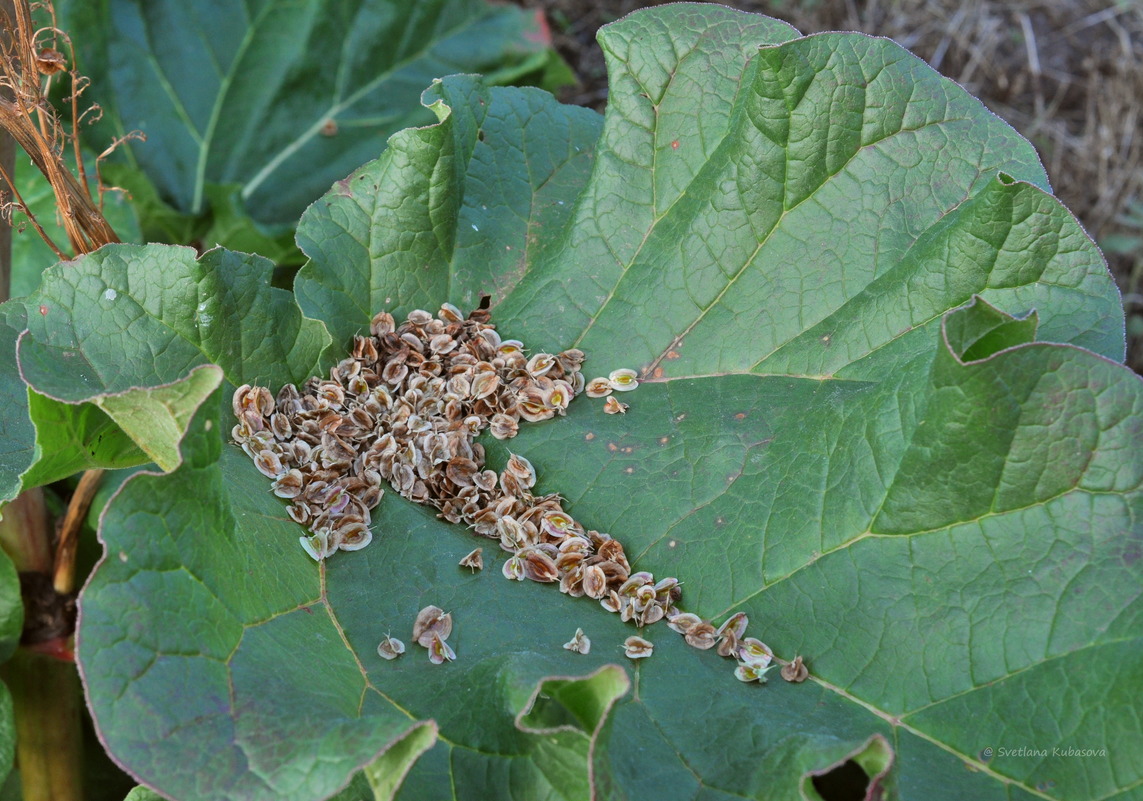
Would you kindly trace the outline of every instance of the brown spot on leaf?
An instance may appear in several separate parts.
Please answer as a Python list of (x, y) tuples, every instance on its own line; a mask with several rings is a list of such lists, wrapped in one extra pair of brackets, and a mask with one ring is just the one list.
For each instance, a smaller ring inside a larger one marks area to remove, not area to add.
[(662, 436), (658, 441), (660, 445), (666, 445), (670, 442), (670, 437), (668, 436)]
[(666, 359), (671, 360), (675, 360), (680, 358), (680, 354), (675, 350), (669, 350), (666, 355)]
[(337, 135), (340, 130), (336, 121), (332, 119), (326, 119), (324, 122), (320, 130), (321, 135), (327, 137), (332, 137)]
[(741, 412), (734, 415), (734, 419), (737, 420), (743, 420), (747, 417), (746, 413)]
[(592, 441), (595, 437), (594, 433), (590, 432), (588, 432), (585, 436), (585, 441)]
[(613, 442), (609, 442), (607, 446), (610, 452), (616, 452), (620, 449), (617, 444)]
[(656, 379), (661, 378), (665, 375), (664, 369), (660, 367), (656, 367), (652, 373), (652, 377)]

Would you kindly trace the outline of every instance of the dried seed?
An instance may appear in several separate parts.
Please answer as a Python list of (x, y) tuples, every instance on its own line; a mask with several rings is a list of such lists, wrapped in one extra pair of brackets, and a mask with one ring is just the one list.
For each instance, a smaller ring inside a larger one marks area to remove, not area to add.
[(804, 681), (808, 676), (808, 669), (805, 667), (802, 656), (796, 656), (794, 660), (781, 668), (780, 674), (782, 678), (788, 682), (799, 683)]
[(319, 531), (310, 536), (303, 536), (298, 538), (304, 550), (316, 561), (321, 561), (335, 549), (330, 547), (328, 533), (324, 531)]
[(737, 657), (740, 661), (758, 668), (764, 668), (770, 665), (773, 658), (773, 653), (769, 647), (755, 638), (748, 637), (743, 639), (739, 645)]
[(625, 414), (629, 407), (629, 405), (618, 401), (616, 397), (608, 397), (604, 404), (604, 412), (608, 414)]
[(547, 554), (535, 549), (531, 549), (524, 556), (523, 570), (526, 577), (532, 581), (547, 583), (558, 581), (560, 577), (555, 563)]
[(297, 469), (292, 469), (277, 477), (272, 485), (273, 494), (280, 498), (289, 499), (297, 497), (301, 492), (303, 488), (305, 479), (301, 471)]
[(475, 571), (483, 569), (483, 565), (482, 548), (478, 547), (460, 560), (459, 566), (464, 567), (469, 567)]
[(596, 398), (608, 396), (613, 392), (613, 388), (610, 383), (609, 379), (602, 377), (594, 378), (587, 382), (584, 391), (587, 396), (591, 398)]
[(601, 568), (597, 565), (593, 565), (584, 569), (583, 578), (583, 586), (584, 594), (593, 599), (602, 599), (608, 592), (606, 576)]
[(636, 659), (646, 658), (651, 656), (654, 648), (653, 643), (639, 636), (632, 636), (627, 638), (624, 642), (625, 655), (629, 658)]
[(591, 643), (590, 639), (586, 636), (581, 628), (577, 628), (575, 634), (571, 640), (563, 645), (563, 648), (578, 653), (587, 655), (590, 651)]
[(287, 472), (278, 455), (272, 451), (268, 450), (261, 450), (254, 459), (254, 463), (258, 470), (266, 476), (270, 478), (276, 478)]
[(527, 363), (526, 369), (528, 373), (534, 377), (546, 375), (556, 363), (555, 357), (550, 354), (542, 353), (536, 353)]
[(387, 660), (393, 660), (405, 652), (405, 644), (400, 640), (390, 636), (386, 636), (379, 644), (377, 649), (378, 655)]
[(369, 545), (372, 539), (372, 533), (369, 527), (363, 522), (353, 522), (339, 527), (338, 532), (340, 541), (339, 548), (344, 551), (354, 551), (359, 550)]
[(445, 613), (438, 607), (431, 605), (422, 609), (418, 614), (413, 627), (413, 640), (423, 646), (428, 648), (431, 637), (435, 635), (445, 639), (450, 635), (452, 628), (452, 619), (450, 613)]
[(624, 368), (612, 371), (609, 375), (608, 380), (610, 385), (614, 390), (621, 391), (628, 391), (633, 390), (638, 387), (637, 372), (631, 369)]
[(430, 662), (440, 665), (446, 661), (453, 661), (456, 656), (453, 650), (439, 633), (433, 632), (426, 647), (428, 648)]
[(514, 555), (506, 561), (502, 567), (502, 573), (507, 579), (521, 581), (525, 578), (524, 560), (519, 557)]
[(736, 638), (742, 638), (745, 634), (748, 623), (748, 618), (745, 612), (738, 612), (727, 619), (717, 630), (716, 635), (720, 637), (724, 636), (728, 632), (732, 632)]
[(763, 667), (747, 663), (739, 663), (735, 670), (735, 675), (737, 679), (743, 682), (749, 682), (756, 681), (760, 683), (766, 683), (766, 673), (774, 667)]
[(684, 636), (687, 643), (696, 648), (703, 650), (709, 649), (715, 645), (715, 628), (709, 623), (704, 621), (694, 625), (688, 630)]

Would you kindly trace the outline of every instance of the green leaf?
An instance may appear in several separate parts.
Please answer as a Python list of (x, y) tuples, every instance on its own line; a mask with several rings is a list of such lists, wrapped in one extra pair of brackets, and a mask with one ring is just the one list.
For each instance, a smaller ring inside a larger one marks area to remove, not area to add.
[(0, 416), (0, 507), (17, 496), (21, 490), (20, 476), (35, 462), (35, 430), (29, 415), (28, 390), (20, 378), (16, 357), (16, 342), (26, 323), (25, 309), (18, 303), (8, 302), (0, 306), (0, 403), (7, 412)]
[[(27, 326), (10, 352), (18, 363), (7, 365), (12, 403), (23, 405), (35, 426), (34, 438), (18, 412), (4, 420), (12, 430), (2, 441), (14, 450), (0, 466), (8, 492), (62, 478), (86, 467), (125, 467), (153, 461), (164, 470), (174, 469), (179, 462), (178, 445), (194, 412), (219, 385), (224, 373), (239, 383), (300, 381), (319, 368), (321, 351), (330, 343), (322, 323), (303, 319), (287, 293), (268, 286), (273, 265), (260, 257), (215, 250), (196, 258), (192, 249), (174, 247), (115, 245), (45, 271), (42, 287), (26, 299), (9, 303), (9, 337), (17, 326)], [(33, 390), (30, 406), (25, 381)]]
[(148, 141), (123, 145), (119, 152), (141, 167), (162, 197), (180, 211), (198, 217), (206, 212), (210, 184), (237, 184), (249, 215), (263, 224), (290, 224), (337, 179), (379, 152), (387, 135), (406, 126), (430, 121), (415, 99), (432, 79), (448, 73), (480, 71), (511, 80), (516, 74), (536, 69), (546, 60), (547, 35), (538, 18), (522, 9), (489, 5), (480, 0), (433, 0), (411, 4), (390, 0), (329, 0), (187, 3), (174, 0), (103, 0), (97, 3), (70, 3), (65, 25), (86, 34), (79, 39), (81, 67), (102, 93), (96, 99), (106, 110), (100, 148), (114, 135), (140, 129)]
[[(540, 492), (560, 492), (575, 519), (621, 539), (636, 566), (683, 581), (683, 607), (717, 623), (737, 610), (783, 660), (803, 655), (811, 673), (806, 683), (742, 684), (715, 651), (696, 651), (663, 625), (645, 629), (655, 656), (630, 663), (620, 645), (634, 630), (591, 602), (500, 578), (498, 554), (476, 575), (456, 566), (474, 538), (390, 493), (375, 513), (370, 547), (314, 565), (296, 544), (301, 532), (243, 453), (224, 442), (229, 403), (223, 392), (199, 408), (173, 474), (130, 478), (103, 514), (106, 556), (83, 593), (78, 651), (94, 716), (111, 751), (130, 772), (174, 798), (316, 799), (339, 791), (365, 765), (377, 765), (398, 798), (813, 798), (828, 781), (855, 780), (869, 797), (1098, 799), (1130, 796), (1143, 780), (1139, 733), (1143, 606), (1138, 575), (1143, 505), (1143, 382), (1123, 366), (1123, 320), (1117, 293), (1096, 247), (1052, 195), (1032, 147), (965, 93), (891, 42), (848, 33), (802, 37), (778, 22), (712, 5), (678, 5), (637, 12), (601, 33), (613, 80), (606, 124), (533, 91), (491, 88), (470, 77), (445, 78), (425, 95), (439, 124), (396, 134), (383, 156), (339, 183), (303, 217), (297, 240), (311, 260), (296, 278), (297, 303), (342, 345), (378, 311), (472, 305), (487, 292), (499, 330), (537, 350), (583, 347), (589, 376), (631, 366), (643, 374), (627, 415), (605, 416), (598, 402), (577, 399), (564, 418), (525, 427), (511, 443), (485, 442), (492, 467), (502, 466), (509, 446), (536, 465)], [(456, 661), (434, 667), (408, 635), (417, 610), (431, 603), (453, 613)], [(375, 653), (387, 632), (409, 642), (409, 653), (389, 663)], [(258, 359), (259, 369), (281, 375), (298, 369), (288, 354)], [(561, 648), (579, 626), (594, 642), (587, 656)], [(217, 362), (232, 385), (246, 379), (248, 361)], [(403, 773), (432, 728), (437, 740)], [(209, 770), (191, 756), (214, 754)]]

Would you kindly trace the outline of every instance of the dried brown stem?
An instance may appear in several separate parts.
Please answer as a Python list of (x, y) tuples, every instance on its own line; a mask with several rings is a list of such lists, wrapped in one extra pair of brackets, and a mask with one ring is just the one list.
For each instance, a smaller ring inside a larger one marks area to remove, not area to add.
[(0, 165), (0, 176), (10, 189), (15, 200), (14, 206), (20, 210), (43, 240), (53, 251), (59, 259), (63, 260), (69, 257), (62, 252), (44, 230), (28, 205), (24, 200), (7, 169)]
[[(36, 167), (44, 174), (53, 189), (60, 220), (68, 238), (70, 249), (75, 253), (86, 253), (119, 239), (92, 198), (85, 178), (77, 178), (66, 166), (63, 159), (64, 143), (70, 139), (77, 152), (77, 163), (82, 171), (82, 159), (79, 155), (75, 126), (79, 118), (78, 99), (85, 85), (84, 79), (71, 71), (72, 91), (71, 98), (73, 121), (70, 135), (65, 133), (57, 116), (45, 99), (40, 66), (37, 60), (37, 38), (41, 32), (33, 28), (28, 0), (14, 0), (11, 16), (4, 14), (3, 27), (8, 39), (0, 56), (0, 124), (27, 153)], [(40, 226), (36, 230), (51, 244)], [(10, 175), (6, 177), (8, 185), (14, 189)], [(64, 249), (53, 244), (54, 251), (60, 253)], [(44, 29), (59, 36), (53, 29)]]
[(69, 594), (74, 590), (75, 578), (75, 561), (79, 531), (104, 474), (103, 469), (92, 469), (84, 472), (70, 500), (60, 531), (55, 556), (53, 586), (58, 593)]

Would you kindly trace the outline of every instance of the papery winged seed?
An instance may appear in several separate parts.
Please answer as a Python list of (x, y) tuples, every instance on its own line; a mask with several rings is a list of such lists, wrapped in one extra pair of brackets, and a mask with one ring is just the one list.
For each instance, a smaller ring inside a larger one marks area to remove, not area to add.
[(378, 655), (387, 660), (393, 660), (405, 652), (405, 648), (404, 643), (400, 640), (387, 635), (377, 647)]
[(536, 474), (533, 465), (524, 457), (517, 454), (511, 454), (506, 464), (506, 470), (518, 478), (519, 478), (524, 487), (529, 488), (534, 487), (536, 480)]
[(527, 362), (526, 371), (534, 377), (542, 376), (548, 373), (556, 363), (554, 356), (546, 353), (537, 353)]
[(583, 582), (584, 595), (597, 600), (603, 598), (608, 592), (606, 576), (601, 568), (597, 565), (593, 565), (584, 569)]
[(737, 612), (725, 621), (717, 630), (716, 634), (721, 637), (728, 631), (732, 632), (739, 639), (744, 636), (748, 623), (748, 618), (746, 612)]
[(382, 311), (378, 313), (373, 317), (370, 328), (372, 334), (377, 337), (380, 337), (393, 332), (395, 327), (395, 322), (393, 317), (390, 313)]
[(476, 548), (460, 560), (459, 565), (462, 567), (467, 567), (476, 570), (483, 570), (483, 565), (482, 548)]
[(641, 587), (646, 584), (654, 584), (654, 577), (650, 572), (644, 571), (640, 571), (631, 574), (627, 580), (619, 587), (618, 592), (622, 595), (632, 595)]
[(638, 374), (634, 369), (622, 368), (611, 372), (608, 377), (609, 382), (612, 388), (618, 391), (629, 391), (637, 388), (639, 383), (637, 379)]
[(410, 311), (407, 317), (408, 322), (418, 326), (423, 326), (429, 323), (433, 318), (429, 312), (419, 309), (415, 309)]
[(322, 561), (331, 551), (329, 544), (328, 535), (326, 532), (317, 532), (310, 536), (300, 536), (299, 540), (304, 550), (316, 561)]
[(646, 658), (652, 656), (654, 645), (650, 641), (638, 636), (630, 636), (624, 642), (625, 655), (629, 658), (634, 659)]
[(763, 667), (746, 663), (740, 663), (735, 670), (735, 675), (737, 679), (743, 682), (753, 682), (766, 683), (766, 674), (770, 668)]
[(440, 318), (445, 322), (454, 323), (458, 323), (463, 321), (463, 315), (457, 307), (449, 303), (443, 303), (438, 313)]
[(663, 619), (665, 612), (662, 606), (655, 604), (651, 604), (644, 609), (639, 615), (638, 620), (640, 626), (649, 626)]
[(687, 632), (684, 636), (687, 643), (696, 648), (703, 650), (709, 649), (715, 645), (715, 628), (709, 623), (704, 621), (694, 625)]
[(796, 656), (794, 660), (781, 668), (780, 674), (782, 678), (788, 682), (797, 683), (803, 682), (808, 676), (808, 670), (804, 664), (802, 656)]
[(286, 472), (278, 455), (267, 449), (259, 451), (254, 461), (256, 467), (264, 475), (270, 478), (276, 478)]
[(339, 549), (345, 551), (354, 551), (359, 550), (369, 545), (372, 539), (372, 533), (369, 527), (363, 522), (357, 522), (342, 526), (338, 530), (340, 540)]
[(773, 653), (768, 646), (755, 638), (748, 637), (741, 640), (738, 648), (737, 657), (742, 662), (758, 668), (764, 668), (770, 665), (773, 659)]
[(590, 652), (591, 645), (591, 641), (584, 633), (582, 628), (577, 628), (575, 634), (571, 640), (563, 645), (563, 648), (578, 653), (586, 655)]
[(452, 661), (456, 659), (456, 654), (441, 635), (434, 632), (428, 645), (430, 663), (441, 664), (446, 661)]
[(292, 469), (276, 478), (272, 486), (272, 492), (278, 497), (286, 499), (291, 499), (296, 497), (302, 492), (304, 481), (304, 477), (301, 471), (297, 469)]
[(738, 637), (733, 629), (724, 632), (718, 639), (717, 652), (720, 656), (727, 657), (737, 656), (739, 645)]
[(524, 557), (524, 573), (527, 578), (533, 581), (544, 583), (559, 581), (559, 572), (553, 560), (546, 554), (538, 550), (532, 549)]
[(514, 555), (506, 561), (502, 567), (502, 572), (506, 579), (521, 581), (525, 578), (524, 567), (524, 561), (518, 556)]
[(586, 395), (591, 398), (598, 398), (610, 395), (613, 391), (610, 381), (606, 378), (601, 377), (594, 378), (587, 382), (584, 390)]
[(608, 414), (625, 414), (628, 409), (630, 408), (628, 404), (619, 402), (615, 397), (608, 397), (604, 404), (604, 412)]
[(431, 637), (435, 635), (447, 640), (452, 628), (452, 620), (451, 613), (446, 613), (436, 605), (429, 605), (420, 610), (414, 622), (413, 631), (413, 640), (423, 646), (428, 647)]

